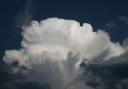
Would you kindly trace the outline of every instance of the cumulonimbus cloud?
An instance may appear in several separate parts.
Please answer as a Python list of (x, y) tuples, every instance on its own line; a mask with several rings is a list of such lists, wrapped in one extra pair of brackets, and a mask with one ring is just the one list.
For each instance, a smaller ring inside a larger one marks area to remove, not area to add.
[[(18, 68), (22, 66), (23, 66), (31, 70), (31, 71), (27, 72), (26, 77), (27, 75), (28, 79), (42, 83), (48, 83), (52, 88), (53, 89), (79, 89), (77, 88), (84, 89), (88, 89), (88, 88), (81, 78), (80, 76), (82, 75), (83, 71), (80, 67), (81, 62), (85, 61), (84, 59), (88, 59), (86, 61), (89, 61), (97, 57), (103, 53), (103, 52), (107, 51), (107, 55), (103, 56), (103, 60), (107, 60), (111, 58), (111, 57), (115, 57), (120, 56), (123, 52), (124, 54), (125, 50), (119, 43), (115, 43), (111, 42), (109, 35), (105, 32), (101, 30), (99, 30), (96, 32), (94, 32), (92, 27), (89, 23), (84, 23), (83, 26), (80, 26), (80, 23), (76, 21), (72, 20), (68, 20), (56, 18), (48, 18), (50, 19), (43, 20), (40, 22), (36, 21), (32, 21), (30, 25), (29, 26), (25, 26), (23, 27), (23, 31), (22, 33), (23, 39), (21, 43), (22, 47), (20, 50), (6, 50), (3, 59), (6, 63), (10, 64), (16, 61), (18, 62)], [(76, 81), (74, 80), (78, 81), (72, 83), (72, 81)]]

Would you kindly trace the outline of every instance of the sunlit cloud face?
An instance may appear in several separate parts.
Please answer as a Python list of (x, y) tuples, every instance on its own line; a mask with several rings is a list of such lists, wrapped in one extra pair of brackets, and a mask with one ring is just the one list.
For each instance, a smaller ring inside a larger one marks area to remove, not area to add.
[(16, 61), (18, 62), (18, 66), (14, 69), (19, 70), (20, 70), (20, 67), (24, 67), (28, 69), (28, 71), (24, 73), (26, 77), (27, 75), (27, 79), (30, 80), (38, 82), (42, 84), (47, 83), (51, 86), (52, 89), (92, 89), (86, 85), (81, 77), (83, 75), (84, 71), (80, 66), (81, 62), (85, 62), (87, 63), (102, 54), (103, 52), (107, 51), (106, 55), (102, 56), (102, 60), (108, 60), (114, 57), (117, 57), (121, 55), (125, 52), (125, 49), (118, 43), (114, 43), (110, 41), (110, 39), (109, 35), (105, 32), (101, 30), (94, 32), (92, 27), (89, 23), (84, 23), (83, 26), (80, 26), (80, 23), (76, 21), (72, 20), (68, 20), (55, 18), (48, 18), (50, 19), (43, 20), (40, 22), (36, 21), (32, 21), (30, 25), (29, 26), (25, 26), (23, 27), (23, 31), (22, 33), (23, 39), (21, 43), (22, 48), (19, 50), (9, 50), (5, 51), (5, 54), (3, 59), (6, 63), (10, 64)]

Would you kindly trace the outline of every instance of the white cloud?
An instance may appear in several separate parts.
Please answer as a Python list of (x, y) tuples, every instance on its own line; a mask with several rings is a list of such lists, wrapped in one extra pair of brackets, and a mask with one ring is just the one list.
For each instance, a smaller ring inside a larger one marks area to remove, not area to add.
[[(55, 18), (50, 18), (48, 19), (40, 21), (42, 22), (34, 21), (32, 22), (30, 26), (24, 27), (22, 28), (24, 29), (22, 33), (23, 39), (21, 43), (22, 47), (22, 49), (18, 50), (7, 50), (3, 59), (6, 63), (11, 63), (14, 61), (18, 61), (19, 65), (20, 66), (24, 66), (32, 70), (28, 74), (28, 79), (30, 79), (41, 82), (41, 83), (46, 82), (50, 84), (53, 89), (62, 89), (67, 86), (70, 82), (77, 79), (82, 74), (82, 70), (79, 66), (79, 65), (84, 58), (88, 59), (88, 61), (96, 57), (101, 54), (105, 51), (108, 50), (108, 55), (103, 59), (108, 59), (108, 58), (121, 55), (126, 50), (118, 43), (114, 43), (110, 41), (110, 39), (109, 35), (105, 32), (101, 30), (99, 30), (96, 32), (94, 32), (92, 27), (89, 23), (84, 23), (83, 26), (80, 26), (80, 23), (76, 21), (72, 20), (68, 20)], [(81, 85), (81, 89), (85, 89), (85, 86), (87, 89), (87, 87), (83, 82), (82, 80), (80, 81), (70, 85), (72, 86), (67, 89), (78, 89), (76, 85)]]

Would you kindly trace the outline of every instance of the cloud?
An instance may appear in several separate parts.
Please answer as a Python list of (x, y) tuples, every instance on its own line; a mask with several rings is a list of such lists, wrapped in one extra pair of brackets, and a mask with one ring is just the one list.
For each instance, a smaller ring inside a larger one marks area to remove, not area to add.
[(21, 8), (20, 8), (19, 12), (18, 12), (16, 17), (14, 21), (14, 26), (18, 28), (21, 28), (22, 26), (30, 24), (31, 20), (32, 20), (35, 8), (35, 2), (32, 0), (26, 0), (25, 5)]
[(123, 44), (126, 50), (127, 49), (128, 51), (128, 38), (126, 38), (123, 42)]
[[(103, 27), (104, 30), (112, 30), (119, 31), (120, 30), (122, 31), (123, 28), (124, 31), (125, 30), (124, 27), (127, 28), (128, 19), (127, 16), (120, 16), (120, 17), (113, 19), (112, 19), (105, 23), (105, 25)], [(122, 28), (122, 29), (121, 29), (119, 28)]]
[(127, 20), (127, 16), (120, 16), (120, 17), (113, 19), (110, 20), (106, 22), (104, 26), (102, 27), (105, 32), (106, 30), (107, 34), (108, 32), (111, 37), (111, 40), (115, 42), (120, 42), (121, 43), (127, 38), (128, 34), (128, 29), (127, 31), (128, 27)]
[(127, 16), (122, 16), (118, 18), (120, 20), (126, 23), (127, 24), (128, 24), (128, 20)]
[(116, 28), (116, 23), (113, 21), (109, 21), (111, 22), (107, 22), (104, 26), (104, 29), (109, 30), (115, 28)]
[[(18, 62), (18, 64), (15, 68), (14, 67), (15, 71), (19, 70), (23, 72), (24, 76), (28, 77), (26, 79), (30, 81), (35, 81), (41, 84), (43, 84), (47, 83), (50, 85), (51, 89), (79, 89), (77, 88), (86, 89), (91, 89), (91, 87), (86, 84), (85, 85), (85, 81), (83, 77), (83, 73), (85, 73), (85, 70), (80, 66), (82, 62), (89, 63), (95, 60), (98, 60), (98, 56), (102, 57), (102, 61), (109, 60), (112, 58), (121, 56), (126, 50), (119, 43), (115, 43), (111, 42), (109, 35), (105, 32), (101, 30), (94, 32), (92, 27), (91, 25), (87, 23), (83, 23), (83, 26), (80, 26), (80, 23), (74, 20), (68, 20), (56, 18), (49, 18), (45, 20), (43, 20), (40, 22), (36, 21), (32, 21), (30, 25), (29, 26), (25, 26), (23, 27), (23, 31), (22, 33), (23, 39), (21, 43), (22, 48), (19, 50), (6, 50), (3, 58), (4, 62), (8, 64), (12, 64), (14, 62)], [(28, 70), (24, 71), (20, 68), (23, 67), (27, 69)], [(91, 76), (89, 71), (87, 69), (87, 75)], [(99, 56), (103, 54), (104, 52), (104, 56)]]

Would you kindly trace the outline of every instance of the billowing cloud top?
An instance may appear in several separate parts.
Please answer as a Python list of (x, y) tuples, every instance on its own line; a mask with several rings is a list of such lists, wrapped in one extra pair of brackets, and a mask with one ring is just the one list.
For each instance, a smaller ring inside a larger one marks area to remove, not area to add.
[[(23, 31), (22, 33), (23, 39), (21, 43), (22, 47), (20, 50), (7, 50), (3, 59), (6, 63), (12, 63), (16, 60), (19, 64), (19, 66), (24, 66), (28, 68), (32, 69), (35, 71), (28, 76), (35, 76), (37, 77), (32, 79), (35, 80), (39, 80), (44, 82), (48, 82), (53, 88), (54, 89), (61, 89), (67, 86), (69, 82), (76, 79), (81, 73), (81, 68), (80, 70), (79, 65), (84, 58), (88, 59), (88, 61), (98, 56), (104, 52), (107, 51), (107, 55), (104, 56), (104, 59), (108, 59), (111, 57), (118, 56), (122, 54), (126, 50), (118, 43), (114, 43), (110, 41), (110, 39), (109, 35), (105, 32), (101, 30), (99, 30), (96, 32), (94, 32), (92, 27), (89, 23), (84, 23), (83, 26), (80, 26), (80, 23), (76, 21), (72, 20), (68, 20), (55, 18), (48, 18), (50, 19), (43, 20), (40, 22), (36, 21), (32, 21), (31, 25), (23, 27)], [(85, 89), (85, 87), (88, 88), (82, 83), (84, 82), (80, 81), (77, 83), (71, 86), (67, 89), (78, 89), (78, 86), (82, 88), (79, 89)], [(48, 77), (46, 79), (46, 76), (50, 76)], [(59, 76), (60, 78), (57, 77)]]

